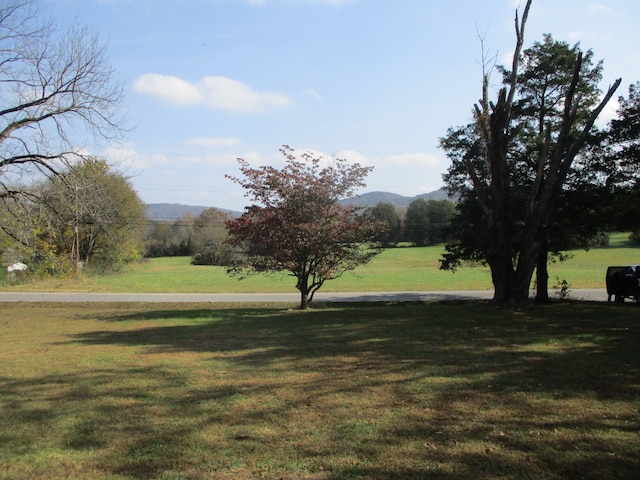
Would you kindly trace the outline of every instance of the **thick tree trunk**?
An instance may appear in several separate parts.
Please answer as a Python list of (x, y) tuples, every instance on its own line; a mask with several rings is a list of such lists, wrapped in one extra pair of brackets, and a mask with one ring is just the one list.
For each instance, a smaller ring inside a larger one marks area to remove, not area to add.
[(500, 303), (511, 300), (511, 285), (513, 277), (513, 266), (510, 254), (511, 248), (508, 241), (501, 235), (502, 232), (493, 229), (491, 236), (492, 240), (489, 254), (487, 259), (490, 267), (492, 281), (494, 288), (494, 293), (493, 302)]
[(494, 288), (494, 302), (524, 302), (529, 300), (529, 289), (536, 266), (540, 249), (540, 243), (534, 238), (525, 236), (523, 243), (519, 252), (517, 266), (514, 266), (512, 255), (514, 251), (509, 234), (503, 235), (497, 231), (492, 234), (492, 245), (489, 260)]
[(513, 277), (513, 264), (511, 256), (512, 247), (507, 217), (508, 199), (508, 171), (506, 159), (506, 138), (505, 133), (508, 120), (508, 106), (506, 102), (506, 89), (501, 89), (499, 99), (489, 118), (489, 137), (492, 141), (487, 143), (487, 154), (490, 160), (491, 171), (490, 194), (491, 212), (489, 218), (491, 237), (491, 250), (489, 263), (491, 268), (494, 287), (494, 302), (503, 302), (511, 300), (511, 289)]
[(525, 230), (518, 253), (518, 259), (513, 290), (514, 290), (514, 298), (518, 301), (528, 301), (530, 297), (529, 295), (531, 282), (538, 263), (541, 246), (538, 237), (538, 227), (532, 226)]
[(309, 293), (306, 291), (302, 291), (301, 289), (300, 294), (301, 292), (301, 298), (300, 309), (303, 310), (308, 309), (309, 305)]
[(490, 266), (493, 286), (494, 286), (494, 293), (493, 302), (502, 303), (510, 300), (511, 296), (510, 283), (509, 279), (512, 278), (510, 266), (506, 264), (502, 258), (497, 258), (494, 262), (490, 262)]

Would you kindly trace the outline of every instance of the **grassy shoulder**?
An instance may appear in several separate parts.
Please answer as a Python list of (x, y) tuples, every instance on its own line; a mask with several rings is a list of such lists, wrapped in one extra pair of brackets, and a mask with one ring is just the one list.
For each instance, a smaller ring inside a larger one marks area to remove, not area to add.
[[(3, 286), (3, 290), (24, 291), (71, 291), (151, 293), (175, 292), (180, 293), (219, 293), (288, 292), (295, 291), (294, 280), (285, 274), (255, 275), (240, 280), (228, 275), (224, 267), (192, 266), (188, 257), (156, 258), (128, 267), (119, 273), (101, 276), (83, 276), (79, 279), (38, 281)], [(370, 263), (325, 284), (323, 291), (347, 292), (465, 290), (490, 290), (492, 286), (489, 268), (481, 266), (461, 268), (454, 273), (439, 270), (439, 261), (444, 250), (442, 246), (419, 248), (404, 247), (385, 250)], [(640, 263), (640, 248), (630, 245), (625, 234), (612, 235), (610, 247), (588, 251), (580, 250), (569, 252), (572, 258), (560, 263), (552, 263), (549, 268), (550, 288), (561, 280), (566, 280), (572, 288), (604, 288), (605, 269), (610, 265)]]
[(635, 478), (640, 467), (640, 420), (637, 401), (640, 396), (640, 327), (635, 306), (571, 302), (524, 309), (497, 307), (485, 302), (437, 304), (333, 305), (302, 312), (281, 305), (131, 304), (4, 304), (0, 340), (0, 461), (3, 478), (129, 479), (134, 478), (173, 480), (275, 478), (302, 479), (526, 478), (530, 479)]

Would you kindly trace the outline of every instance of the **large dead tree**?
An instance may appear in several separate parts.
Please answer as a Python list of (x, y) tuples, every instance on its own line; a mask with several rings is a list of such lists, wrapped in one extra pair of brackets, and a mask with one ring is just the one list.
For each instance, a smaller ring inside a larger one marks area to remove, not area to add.
[(486, 260), (490, 267), (494, 289), (494, 301), (525, 300), (529, 295), (529, 288), (545, 235), (545, 228), (552, 219), (555, 206), (575, 157), (583, 146), (598, 116), (611, 98), (621, 82), (620, 78), (610, 87), (598, 105), (591, 112), (586, 120), (578, 125), (577, 118), (581, 96), (575, 91), (581, 76), (582, 54), (578, 53), (573, 74), (565, 99), (561, 126), (557, 138), (551, 143), (551, 126), (543, 133), (544, 139), (537, 154), (537, 170), (530, 197), (518, 250), (514, 249), (512, 217), (508, 214), (511, 187), (510, 164), (508, 156), (513, 103), (518, 90), (518, 68), (524, 40), (525, 27), (532, 0), (528, 0), (520, 19), (517, 11), (515, 17), (516, 46), (514, 50), (510, 82), (499, 91), (497, 101), (493, 104), (489, 99), (489, 74), (484, 74), (482, 99), (475, 107), (476, 125), (484, 143), (484, 154), (489, 178), (484, 178), (470, 159), (465, 164), (477, 198), (481, 205), (490, 240), (490, 244)]

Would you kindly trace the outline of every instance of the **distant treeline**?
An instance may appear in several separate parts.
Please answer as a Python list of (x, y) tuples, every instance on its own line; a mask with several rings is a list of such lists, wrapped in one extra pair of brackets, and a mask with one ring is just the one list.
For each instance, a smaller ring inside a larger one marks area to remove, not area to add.
[[(203, 208), (199, 215), (194, 215), (189, 211), (173, 221), (161, 220), (149, 220), (144, 241), (146, 256), (150, 258), (168, 256), (192, 256), (194, 264), (223, 265), (230, 265), (239, 254), (224, 243), (227, 233), (224, 221), (226, 216), (234, 214), (214, 208)], [(380, 202), (374, 207), (367, 208), (366, 213), (386, 223), (387, 227), (377, 240), (385, 247), (393, 247), (404, 241), (416, 246), (440, 244), (451, 240), (448, 233), (451, 220), (455, 213), (455, 204), (449, 200), (427, 200), (418, 197), (405, 208), (401, 209), (390, 203)]]

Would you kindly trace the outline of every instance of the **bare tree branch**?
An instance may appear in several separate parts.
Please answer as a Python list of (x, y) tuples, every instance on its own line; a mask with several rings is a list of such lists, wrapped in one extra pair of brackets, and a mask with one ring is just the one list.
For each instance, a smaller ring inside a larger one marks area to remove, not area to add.
[(6, 0), (0, 5), (0, 174), (8, 180), (28, 170), (53, 173), (73, 154), (79, 156), (88, 140), (111, 141), (123, 135), (125, 119), (121, 111), (123, 87), (107, 58), (105, 46), (84, 28), (73, 27), (65, 31), (57, 31), (52, 24), (40, 22), (32, 0)]

